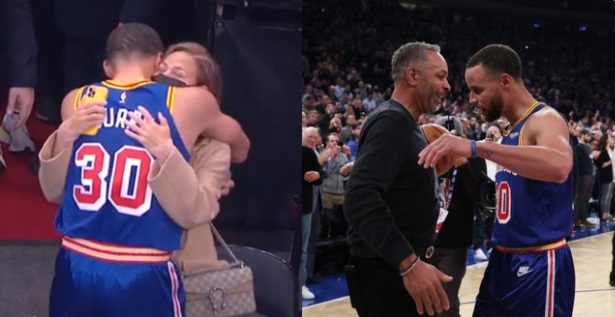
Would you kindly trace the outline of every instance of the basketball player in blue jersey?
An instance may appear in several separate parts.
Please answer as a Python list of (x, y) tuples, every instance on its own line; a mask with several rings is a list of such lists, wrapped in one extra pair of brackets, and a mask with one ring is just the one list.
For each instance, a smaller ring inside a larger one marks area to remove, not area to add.
[[(51, 166), (41, 154), (40, 182), (46, 197), (51, 200), (48, 182), (64, 188), (56, 221), (56, 229), (64, 235), (58, 257), (51, 291), (49, 316), (184, 316), (185, 296), (176, 264), (171, 261), (171, 253), (179, 249), (183, 230), (211, 220), (211, 213), (195, 210), (196, 195), (209, 195), (211, 199), (218, 199), (211, 191), (183, 190), (185, 183), (195, 183), (181, 169), (191, 169), (187, 161), (197, 138), (202, 135), (231, 144), (241, 144), (241, 133), (225, 131), (225, 119), (211, 93), (201, 87), (175, 88), (149, 81), (157, 68), (163, 48), (158, 34), (150, 27), (140, 24), (126, 24), (112, 31), (108, 39), (105, 69), (113, 78), (69, 93), (62, 103), (63, 122), (46, 143), (52, 146), (51, 157), (57, 157)], [(81, 96), (90, 92), (90, 86), (106, 87), (108, 91), (107, 102), (83, 102)], [(161, 139), (153, 140), (140, 137), (142, 129), (161, 128)], [(66, 169), (63, 180), (47, 177), (51, 168)], [(93, 126), (98, 127), (96, 133), (85, 133)], [(238, 162), (246, 158), (239, 155), (235, 157)]]
[(481, 110), (486, 119), (491, 122), (503, 116), (512, 124), (505, 132), (501, 144), (490, 142), (477, 142), (445, 134), (419, 154), (419, 164), (432, 167), (444, 155), (463, 157), (481, 157), (498, 164), (496, 176), (497, 190), (497, 214), (492, 239), (495, 245), (476, 300), (474, 316), (554, 316), (563, 317), (572, 315), (575, 291), (575, 275), (572, 255), (565, 238), (571, 233), (573, 222), (572, 206), (573, 202), (572, 181), (573, 152), (570, 144), (567, 122), (557, 111), (534, 99), (523, 83), (520, 58), (514, 50), (504, 45), (492, 44), (481, 49), (469, 60), (465, 74), (465, 80), (470, 89), (470, 102)]

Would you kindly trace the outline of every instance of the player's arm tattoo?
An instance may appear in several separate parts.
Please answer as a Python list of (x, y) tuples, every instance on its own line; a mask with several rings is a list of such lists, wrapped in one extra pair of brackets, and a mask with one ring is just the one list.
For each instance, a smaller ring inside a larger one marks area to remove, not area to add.
[(488, 157), (492, 156), (493, 154), (494, 153), (490, 150), (485, 150), (485, 156)]

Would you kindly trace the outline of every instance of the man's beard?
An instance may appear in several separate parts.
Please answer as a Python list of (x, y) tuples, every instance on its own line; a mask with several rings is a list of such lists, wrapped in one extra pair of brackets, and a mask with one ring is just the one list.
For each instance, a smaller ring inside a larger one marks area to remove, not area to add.
[(493, 100), (490, 106), (487, 111), (486, 110), (485, 120), (490, 123), (495, 121), (501, 118), (502, 116), (503, 103), (503, 99), (501, 95), (498, 94)]

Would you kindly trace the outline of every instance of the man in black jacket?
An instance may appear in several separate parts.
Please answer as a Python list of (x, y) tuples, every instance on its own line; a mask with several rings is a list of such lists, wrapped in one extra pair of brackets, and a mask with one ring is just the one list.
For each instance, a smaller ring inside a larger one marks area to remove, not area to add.
[(36, 73), (37, 69), (36, 56), (37, 58), (37, 45), (33, 27), (33, 22), (30, 4), (30, 0), (0, 0), (0, 25), (4, 31), (0, 39), (2, 51), (6, 52), (6, 55), (1, 58), (5, 62), (0, 69), (4, 69), (8, 75), (9, 94), (6, 112), (11, 113), (18, 112), (20, 115), (17, 123), (18, 127), (24, 125), (31, 112), (34, 101), (34, 89), (37, 79)]
[(418, 165), (418, 155), (428, 145), (418, 123), (419, 116), (435, 111), (439, 107), (441, 98), (451, 89), (447, 80), (448, 68), (438, 46), (417, 42), (404, 44), (392, 56), (392, 71), (395, 89), (391, 99), (381, 104), (369, 117), (362, 129), (357, 156), (347, 184), (344, 213), (349, 226), (348, 241), (351, 247), (347, 278), (352, 306), (357, 310), (359, 316), (421, 316), (425, 310), (429, 315), (449, 308), (448, 299), (441, 282), (450, 282), (450, 278), (431, 265), (421, 261), (421, 257), (428, 257), (433, 251), (436, 221), (439, 211), (436, 190), (436, 177), (434, 168), (424, 169)]

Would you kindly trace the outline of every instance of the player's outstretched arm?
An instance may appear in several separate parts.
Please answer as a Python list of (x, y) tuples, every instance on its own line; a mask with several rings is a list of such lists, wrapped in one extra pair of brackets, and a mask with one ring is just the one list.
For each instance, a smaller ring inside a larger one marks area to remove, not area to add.
[(242, 163), (247, 159), (249, 150), (251, 145), (250, 141), (237, 120), (221, 112), (217, 119), (212, 121), (212, 125), (205, 130), (205, 135), (223, 142), (228, 140), (228, 143), (231, 147), (231, 159), (233, 163)]
[[(176, 96), (176, 105), (184, 110), (176, 109), (174, 115), (175, 120), (188, 125), (199, 133), (208, 138), (215, 139), (221, 142), (229, 144), (231, 148), (231, 159), (233, 163), (243, 163), (247, 158), (250, 147), (250, 141), (238, 122), (233, 118), (221, 112), (220, 108), (216, 100), (209, 91), (200, 87), (187, 87), (178, 89)], [(176, 112), (181, 111), (181, 114)]]
[[(562, 183), (566, 181), (573, 165), (573, 155), (572, 148), (569, 142), (569, 133), (567, 124), (561, 116), (553, 110), (545, 110), (536, 113), (529, 118), (525, 125), (523, 132), (519, 137), (530, 142), (523, 143), (519, 146), (503, 145), (491, 142), (476, 142), (477, 156), (487, 159), (507, 169), (524, 177), (536, 180), (549, 182)], [(418, 164), (428, 167), (433, 166), (445, 155), (450, 155), (456, 157), (471, 157), (471, 141), (448, 134), (444, 134), (431, 144), (419, 154)]]
[(567, 180), (573, 165), (573, 151), (569, 141), (569, 131), (566, 123), (561, 116), (553, 110), (545, 110), (536, 113), (530, 117), (523, 130), (523, 135), (518, 136), (530, 141), (530, 144), (520, 144), (520, 146), (508, 146), (487, 142), (481, 142), (477, 144), (477, 151), (479, 156), (494, 162), (501, 166), (522, 176), (532, 179), (551, 182), (562, 183)]
[(221, 195), (221, 189), (229, 174), (230, 164), (230, 149), (228, 145), (215, 141), (201, 140), (193, 149), (190, 164), (186, 162), (179, 152), (173, 146), (173, 152), (160, 165), (156, 163), (153, 167), (148, 180), (153, 192), (169, 217), (186, 230), (201, 225), (212, 220), (219, 213), (219, 205), (218, 200)]

